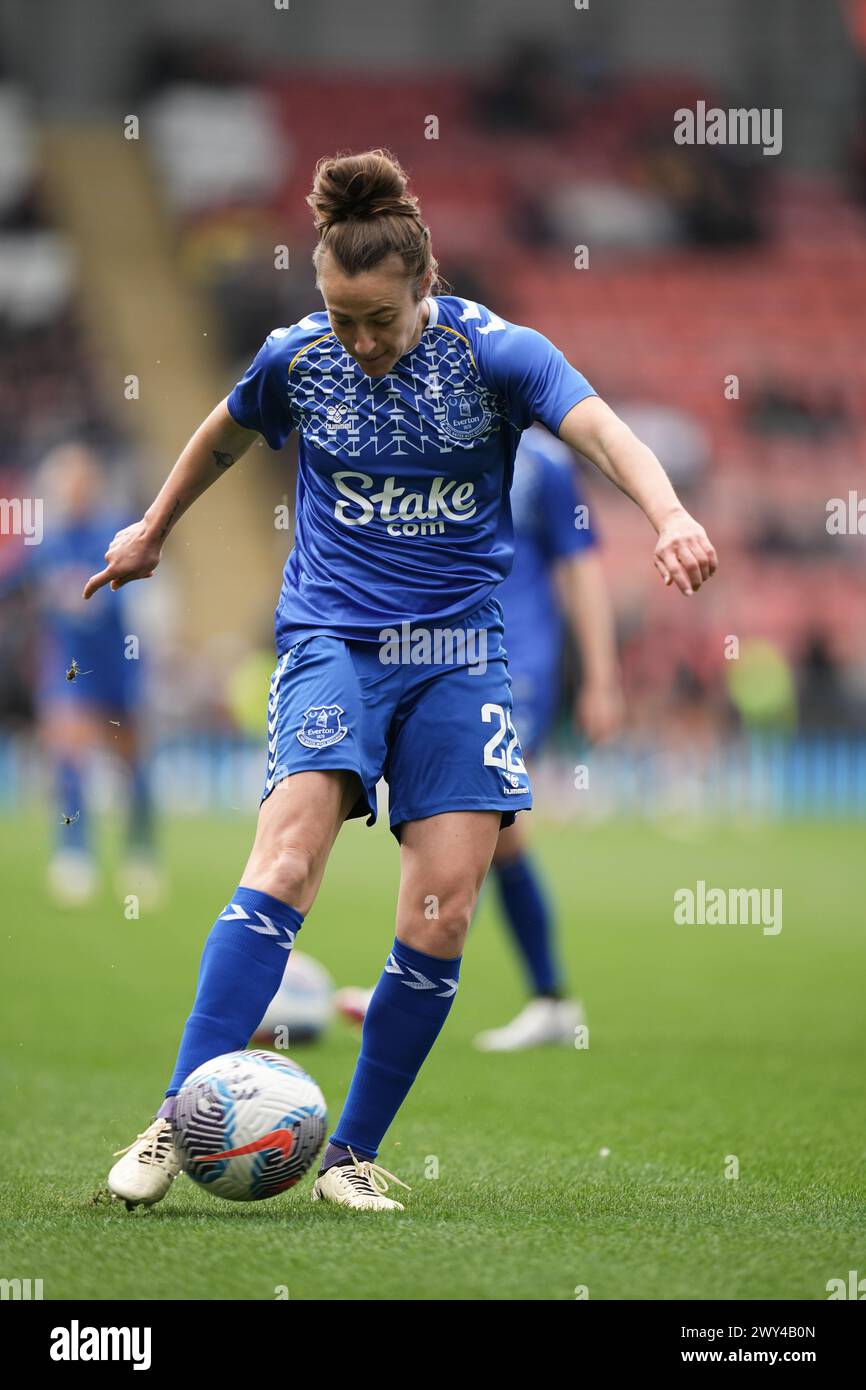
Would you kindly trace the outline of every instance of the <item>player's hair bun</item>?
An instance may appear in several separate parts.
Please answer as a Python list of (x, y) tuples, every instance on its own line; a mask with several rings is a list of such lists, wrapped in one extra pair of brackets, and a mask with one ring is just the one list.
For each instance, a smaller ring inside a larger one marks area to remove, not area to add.
[(361, 154), (330, 157), (320, 160), (315, 171), (313, 189), (307, 200), (313, 210), (316, 229), (321, 233), (338, 223), (349, 220), (366, 220), (382, 214), (394, 214), (421, 219), (418, 198), (407, 193), (408, 180), (398, 161), (384, 149), (374, 149)]
[(408, 177), (395, 157), (379, 147), (356, 155), (348, 154), (322, 158), (316, 166), (312, 191), (307, 197), (319, 239), (312, 258), (318, 275), (326, 251), (344, 272), (352, 276), (372, 269), (392, 253), (400, 257), (418, 295), (435, 291), (440, 284), (437, 263), (432, 254), (430, 232), (422, 218), (418, 198), (408, 192)]

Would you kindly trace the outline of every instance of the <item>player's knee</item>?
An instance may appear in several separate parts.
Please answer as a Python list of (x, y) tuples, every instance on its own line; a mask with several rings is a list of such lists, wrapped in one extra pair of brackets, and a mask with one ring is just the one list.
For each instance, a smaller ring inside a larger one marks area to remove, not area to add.
[(469, 928), (474, 908), (474, 896), (459, 891), (426, 904), (424, 913), (410, 926), (416, 937), (417, 948), (435, 956), (453, 958), (461, 954)]
[(466, 918), (445, 923), (434, 935), (433, 946), (429, 953), (449, 959), (453, 959), (462, 954), (469, 926), (469, 915)]
[(266, 879), (269, 885), (266, 891), (304, 911), (309, 910), (302, 903), (306, 904), (321, 875), (321, 867), (318, 854), (303, 842), (288, 835), (274, 837), (254, 852), (254, 870), (256, 874)]

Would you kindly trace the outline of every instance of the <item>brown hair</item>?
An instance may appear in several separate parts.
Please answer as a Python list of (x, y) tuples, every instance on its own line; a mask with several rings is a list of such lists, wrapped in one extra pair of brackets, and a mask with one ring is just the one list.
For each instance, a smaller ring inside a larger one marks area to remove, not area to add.
[(372, 269), (391, 253), (397, 254), (403, 262), (407, 275), (417, 284), (429, 268), (434, 276), (431, 293), (439, 287), (438, 264), (432, 253), (430, 231), (421, 216), (418, 198), (407, 192), (408, 179), (396, 158), (384, 149), (373, 149), (358, 155), (345, 154), (321, 159), (316, 166), (312, 191), (305, 200), (312, 209), (319, 240), (313, 254), (313, 262), (318, 274), (323, 251), (330, 252), (342, 270), (349, 275)]

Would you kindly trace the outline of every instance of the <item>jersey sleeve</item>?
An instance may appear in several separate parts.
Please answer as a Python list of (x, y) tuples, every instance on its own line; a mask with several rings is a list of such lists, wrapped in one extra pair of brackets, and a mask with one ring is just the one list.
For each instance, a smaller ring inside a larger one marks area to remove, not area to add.
[(551, 559), (559, 559), (594, 548), (598, 543), (597, 535), (590, 523), (588, 509), (577, 479), (575, 461), (563, 462), (545, 459), (542, 477), (542, 508), (546, 522), (545, 537), (547, 553)]
[(555, 435), (564, 417), (573, 406), (596, 392), (586, 379), (544, 335), (531, 328), (506, 322), (478, 305), (481, 321), (473, 324), (473, 348), (480, 373), (490, 387), (505, 396), (510, 419), (521, 430), (539, 420)]
[(278, 450), (282, 448), (293, 429), (288, 378), (287, 344), (291, 342), (291, 330), (281, 329), (270, 334), (247, 371), (227, 398), (227, 407), (234, 420), (243, 427), (260, 433), (272, 449)]

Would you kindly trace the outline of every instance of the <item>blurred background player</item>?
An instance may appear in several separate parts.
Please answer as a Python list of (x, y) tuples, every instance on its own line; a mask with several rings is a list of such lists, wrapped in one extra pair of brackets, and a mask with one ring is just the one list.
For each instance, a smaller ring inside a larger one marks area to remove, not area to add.
[[(505, 616), (505, 632), (517, 728), (525, 757), (534, 758), (547, 740), (558, 712), (562, 689), (563, 645), (569, 630), (579, 650), (582, 680), (574, 708), (574, 723), (593, 741), (603, 742), (615, 735), (621, 725), (624, 706), (616, 649), (612, 608), (598, 553), (598, 543), (578, 481), (574, 453), (537, 423), (523, 434), (515, 460), (511, 497), (515, 545), (512, 572), (496, 591)], [(539, 867), (527, 850), (527, 828), (518, 820), (500, 833), (491, 869), (499, 890), (501, 908), (527, 976), (532, 998), (508, 1025), (478, 1034), (475, 1045), (483, 1051), (510, 1051), (551, 1043), (574, 1043), (574, 1028), (586, 1020), (581, 1002), (564, 997), (565, 982), (556, 941), (556, 925)], [(371, 991), (349, 986), (336, 995), (337, 1010), (352, 1021), (362, 1022)]]
[[(534, 759), (550, 733), (559, 709), (566, 628), (573, 635), (580, 656), (581, 682), (574, 710), (574, 723), (592, 742), (610, 739), (621, 726), (624, 706), (615, 643), (613, 614), (588, 509), (578, 486), (575, 458), (569, 448), (537, 424), (523, 435), (516, 459), (511, 497), (516, 546), (512, 571), (496, 592), (504, 610), (506, 639), (515, 710), (515, 722), (526, 757)], [(484, 1051), (509, 1051), (550, 1043), (573, 1044), (575, 1027), (585, 1021), (581, 1003), (564, 997), (565, 982), (556, 939), (556, 924), (539, 866), (527, 849), (527, 827), (518, 820), (500, 833), (491, 872), (497, 883), (502, 910), (528, 978), (532, 998), (508, 1025), (479, 1034), (475, 1045)]]
[(100, 751), (109, 750), (120, 759), (128, 782), (129, 816), (127, 836), (128, 860), (121, 888), (152, 900), (160, 889), (154, 857), (153, 809), (147, 773), (141, 756), (138, 717), (142, 667), (128, 625), (128, 606), (105, 593), (89, 605), (80, 597), (85, 580), (103, 561), (106, 537), (128, 521), (111, 499), (109, 478), (97, 455), (85, 443), (69, 442), (57, 447), (43, 461), (39, 490), (44, 502), (44, 537), (38, 546), (22, 548), (22, 560), (6, 585), (32, 585), (39, 610), (35, 692), (40, 738), (51, 769), (55, 843), (48, 871), (48, 888), (58, 902), (71, 905), (86, 902), (97, 889), (97, 871), (87, 773)]

